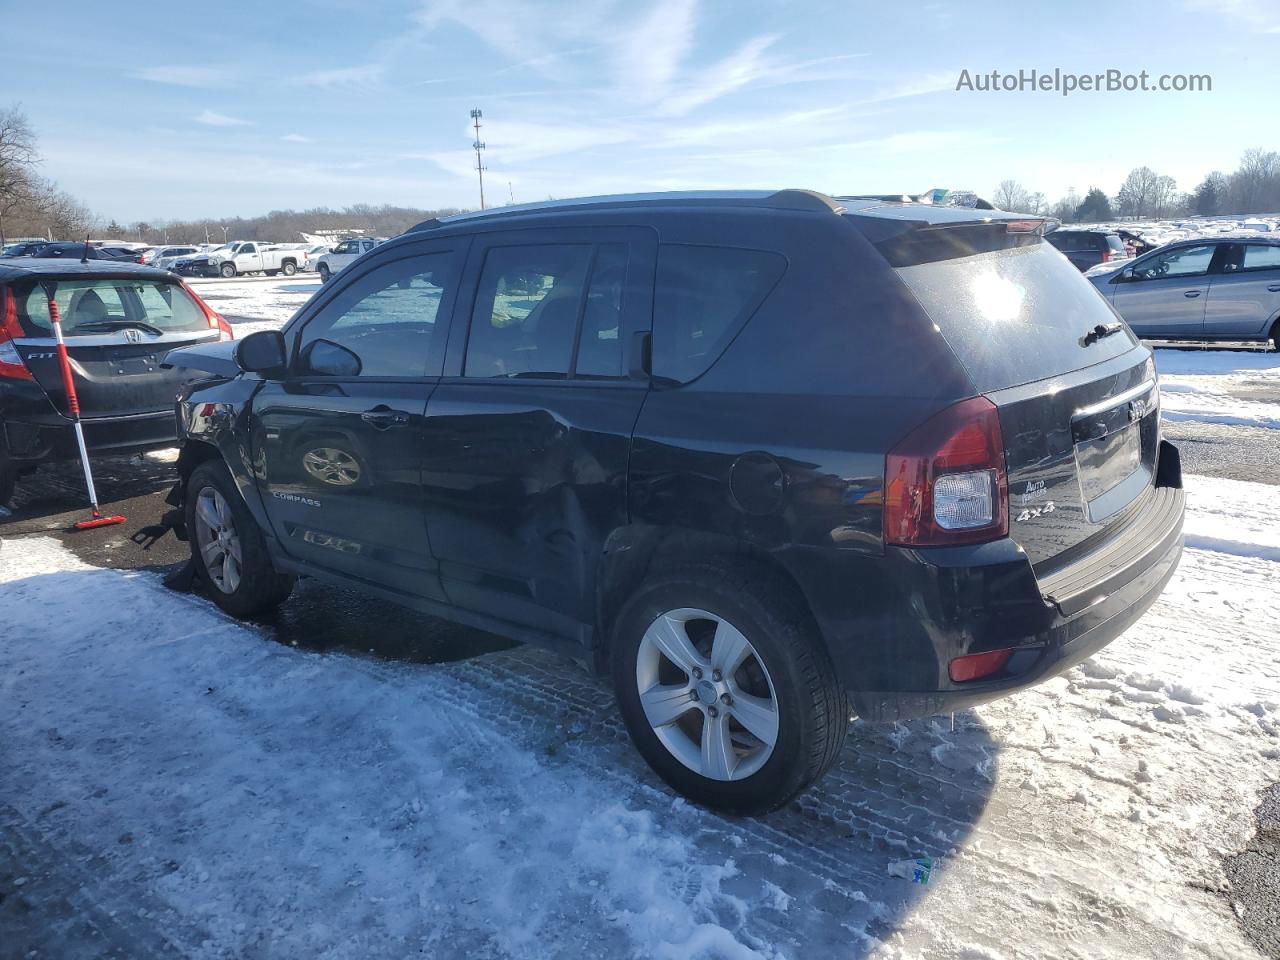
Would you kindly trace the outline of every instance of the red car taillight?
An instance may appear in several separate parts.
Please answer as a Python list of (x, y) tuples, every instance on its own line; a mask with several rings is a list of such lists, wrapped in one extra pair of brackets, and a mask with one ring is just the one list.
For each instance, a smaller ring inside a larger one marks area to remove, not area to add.
[(0, 378), (27, 380), (35, 379), (22, 361), (13, 341), (23, 336), (23, 332), (18, 322), (16, 298), (9, 289), (0, 289), (0, 346)]
[(1008, 534), (1008, 490), (1003, 442), (996, 406), (984, 397), (975, 397), (947, 408), (910, 433), (886, 457), (884, 507), (885, 543), (906, 546), (943, 546), (987, 542)]
[(1013, 649), (1001, 649), (992, 651), (955, 658), (949, 662), (949, 678), (956, 683), (961, 683), (993, 676), (1003, 670), (1013, 653)]
[(1111, 250), (1103, 251), (1101, 258), (1101, 262), (1104, 263), (1109, 262), (1113, 254)]
[(212, 310), (187, 284), (183, 283), (182, 287), (195, 302), (203, 312), (211, 328), (219, 329), (219, 341), (225, 341), (235, 340), (234, 333), (228, 322), (219, 314)]

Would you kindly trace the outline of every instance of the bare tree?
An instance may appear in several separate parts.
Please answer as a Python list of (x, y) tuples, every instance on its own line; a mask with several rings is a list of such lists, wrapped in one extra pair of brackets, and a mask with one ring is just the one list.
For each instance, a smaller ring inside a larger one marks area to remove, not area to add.
[(1152, 210), (1153, 201), (1159, 189), (1156, 182), (1161, 178), (1150, 167), (1142, 166), (1131, 171), (1122, 185), (1117, 196), (1118, 213), (1122, 216), (1141, 217), (1148, 216)]
[(5, 242), (5, 220), (18, 206), (30, 197), (34, 166), (38, 161), (35, 135), (19, 103), (0, 111), (0, 246)]
[(1027, 212), (1028, 193), (1018, 181), (1011, 179), (1005, 179), (998, 184), (993, 200), (994, 205), (998, 208), (1006, 211)]

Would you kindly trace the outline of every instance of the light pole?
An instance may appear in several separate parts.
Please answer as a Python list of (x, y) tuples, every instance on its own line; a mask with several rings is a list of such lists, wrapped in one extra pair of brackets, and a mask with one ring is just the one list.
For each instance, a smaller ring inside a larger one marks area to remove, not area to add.
[(480, 139), (480, 132), (482, 111), (478, 108), (470, 110), (470, 115), (473, 120), (475, 131), (475, 139), (472, 146), (476, 151), (480, 193), (480, 209), (485, 209), (483, 178), (484, 167), (481, 158), (481, 151), (485, 150), (485, 145)]
[(224, 245), (227, 243), (228, 227), (224, 225), (220, 225), (224, 235)]

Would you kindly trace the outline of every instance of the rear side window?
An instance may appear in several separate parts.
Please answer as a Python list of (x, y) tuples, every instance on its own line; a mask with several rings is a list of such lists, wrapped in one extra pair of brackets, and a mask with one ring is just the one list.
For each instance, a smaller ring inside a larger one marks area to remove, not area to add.
[(1242, 270), (1273, 270), (1280, 269), (1280, 245), (1248, 244), (1244, 247)]
[(567, 377), (570, 370), (584, 285), (591, 265), (593, 246), (589, 244), (545, 244), (496, 247), (487, 252), (472, 314), (464, 372), (467, 377)]
[[(65, 335), (99, 334), (141, 323), (169, 332), (207, 330), (209, 323), (203, 312), (178, 284), (152, 281), (131, 281), (123, 279), (62, 279), (55, 281), (55, 298)], [(15, 286), (18, 318), (28, 336), (40, 337), (53, 335), (44, 285), (31, 281)]]
[(1127, 252), (1124, 244), (1121, 238), (1117, 235), (1113, 234), (1106, 235), (1106, 246), (1114, 253), (1124, 254)]
[(658, 253), (654, 311), (652, 363), (654, 377), (684, 383), (695, 379), (713, 364), (780, 279), (786, 267), (786, 259), (777, 253), (725, 247), (661, 244)]
[(1117, 318), (1094, 287), (1071, 263), (1054, 253), (1048, 244), (1036, 243), (981, 254), (898, 267), (896, 271), (937, 326), (980, 393), (1044, 379), (1111, 359), (1134, 348), (1137, 342), (1127, 329), (1084, 345), (1083, 335), (1099, 324), (1112, 324)]
[(1076, 232), (1055, 231), (1048, 234), (1046, 238), (1051, 245), (1062, 252), (1075, 252), (1084, 248), (1080, 234)]

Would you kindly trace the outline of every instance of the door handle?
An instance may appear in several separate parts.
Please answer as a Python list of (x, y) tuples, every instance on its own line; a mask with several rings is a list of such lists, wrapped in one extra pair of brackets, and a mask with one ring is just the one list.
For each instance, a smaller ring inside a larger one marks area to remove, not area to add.
[(1200, 296), (1201, 291), (1197, 290), (1184, 291), (1184, 296), (1187, 298), (1195, 298)]
[(378, 429), (387, 429), (391, 427), (406, 425), (410, 419), (410, 414), (405, 411), (392, 409), (381, 404), (361, 414), (361, 419)]

